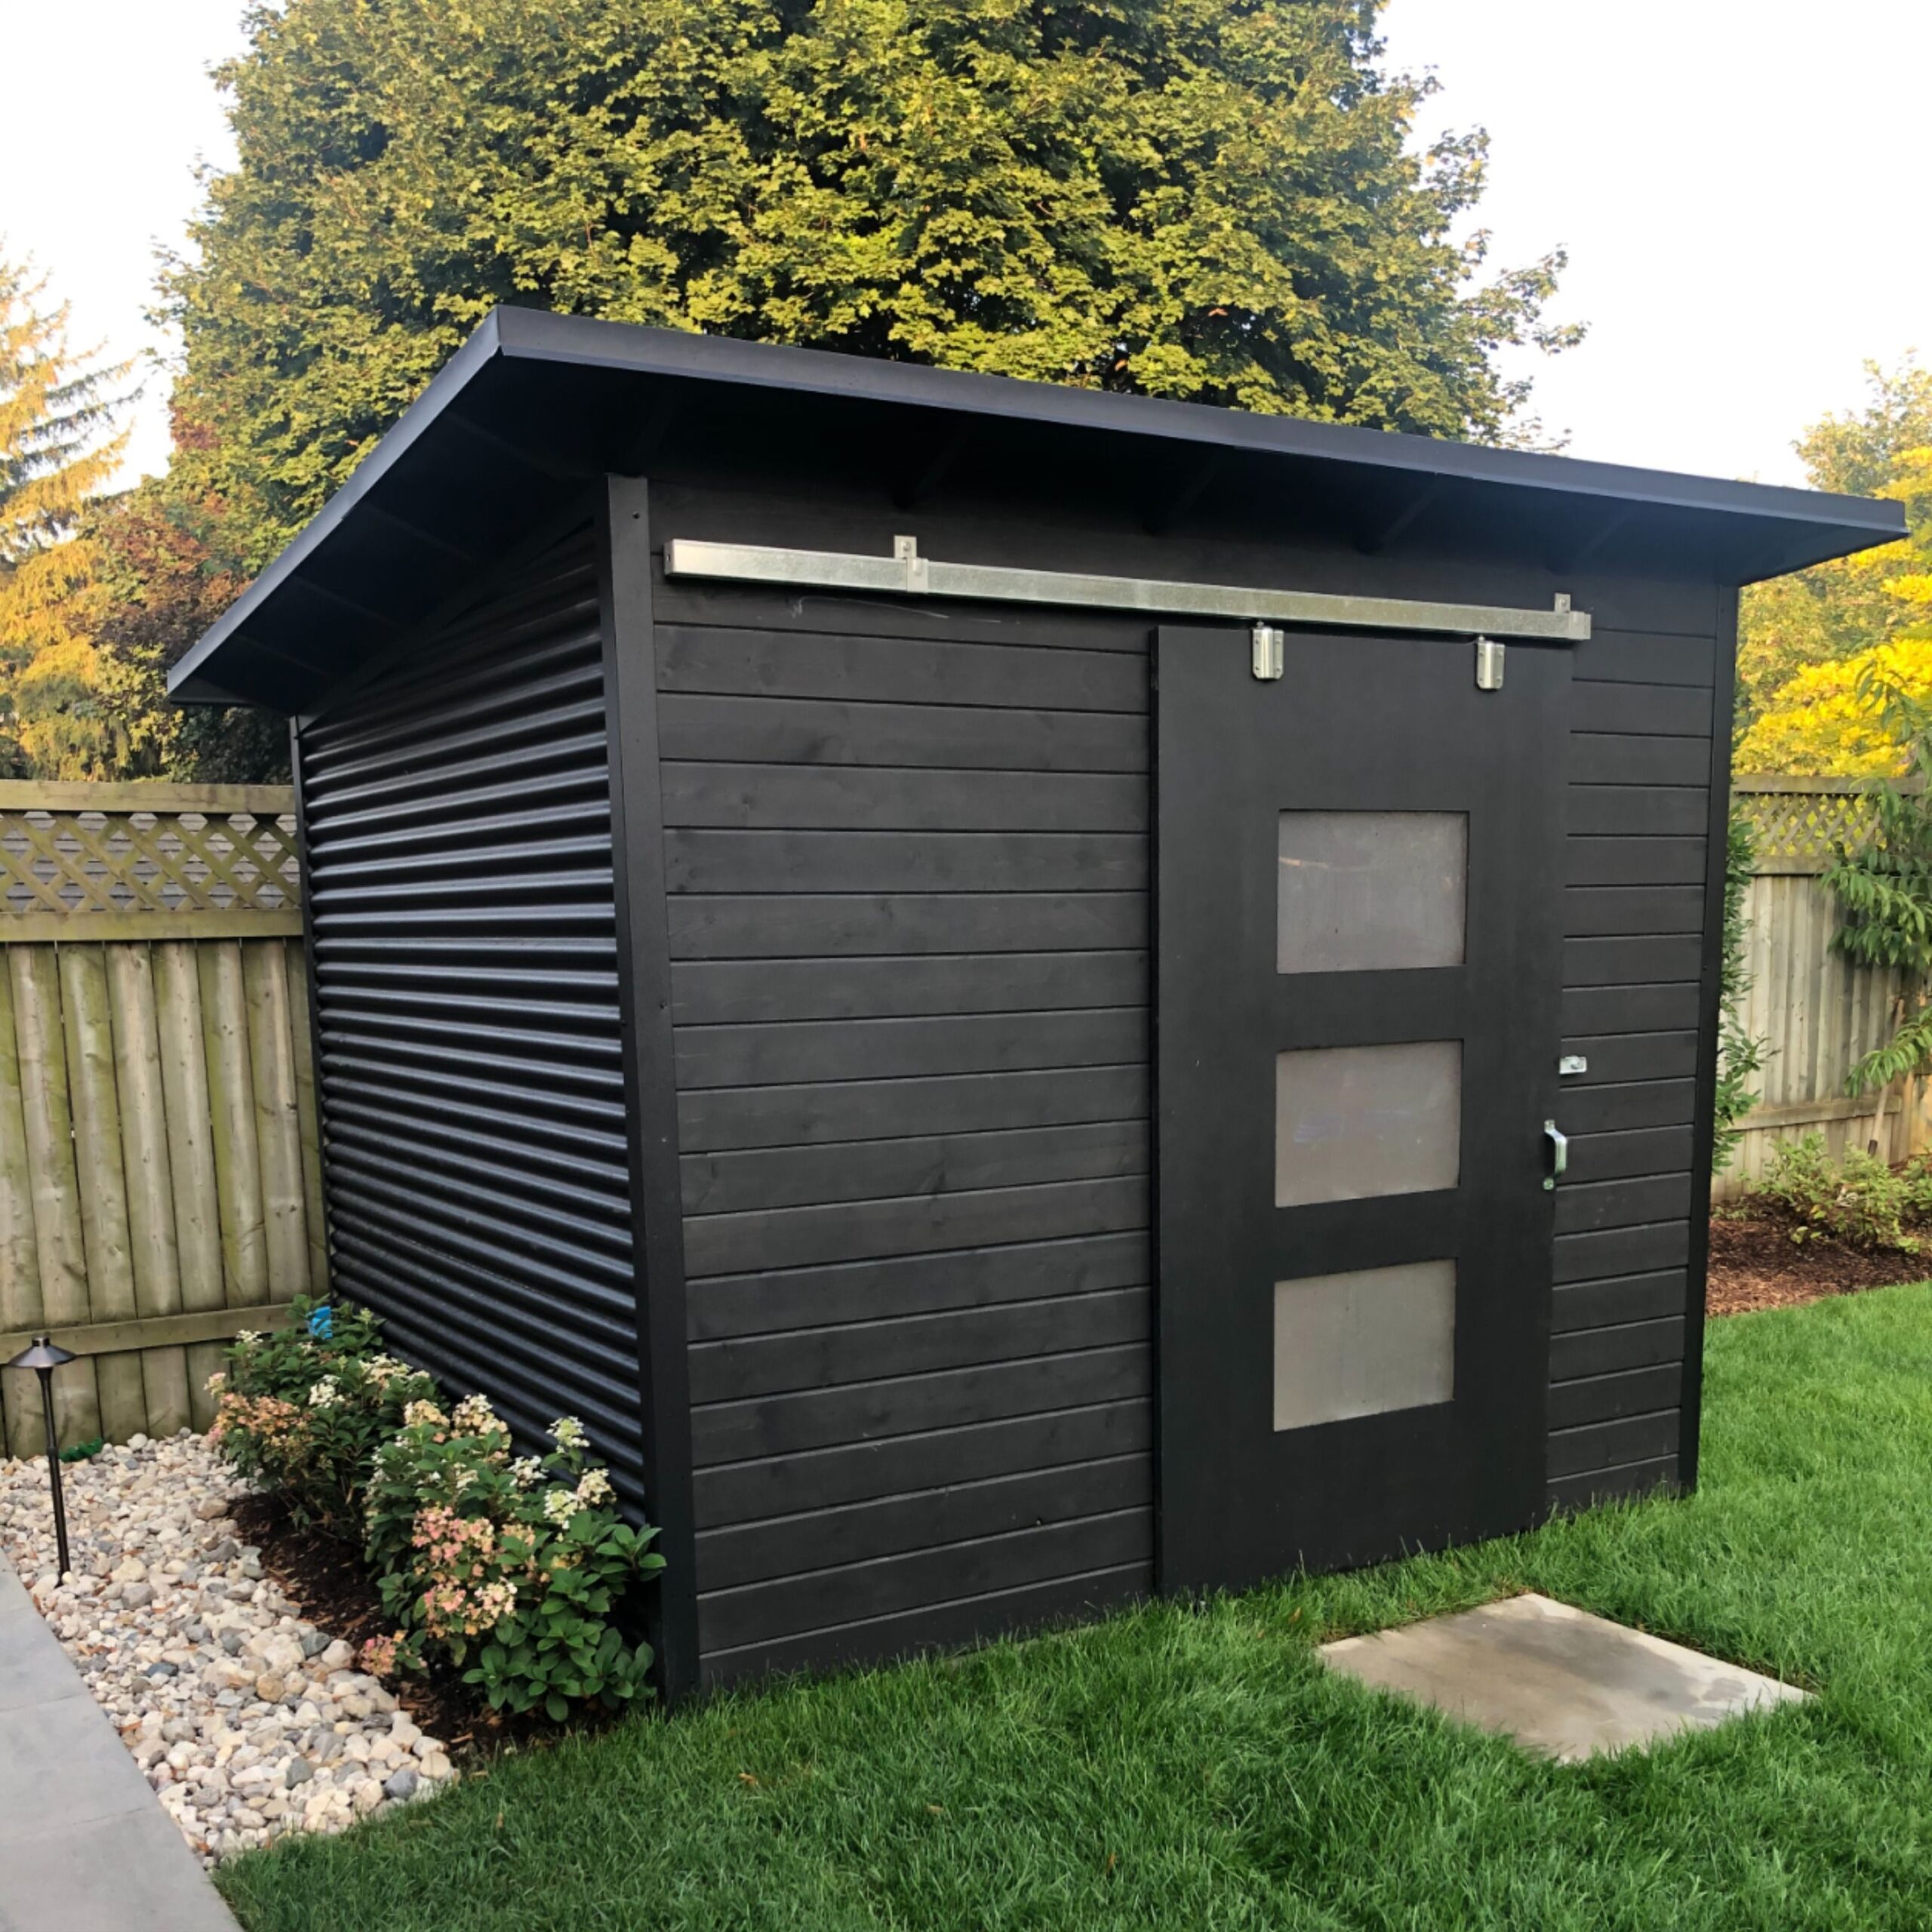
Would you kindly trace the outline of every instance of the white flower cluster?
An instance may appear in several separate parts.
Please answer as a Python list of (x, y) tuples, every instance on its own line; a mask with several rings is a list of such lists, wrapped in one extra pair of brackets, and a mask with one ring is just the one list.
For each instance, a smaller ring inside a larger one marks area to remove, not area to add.
[(559, 1447), (567, 1449), (587, 1446), (589, 1438), (582, 1422), (574, 1417), (568, 1415), (557, 1418), (550, 1426), (549, 1432)]
[(592, 1469), (584, 1472), (577, 1485), (574, 1499), (580, 1508), (592, 1508), (614, 1500), (614, 1491), (606, 1472), (600, 1469)]
[(404, 1411), (403, 1420), (405, 1426), (414, 1426), (424, 1424), (448, 1425), (450, 1418), (434, 1403), (426, 1400), (417, 1400), (407, 1404)]
[(309, 1389), (307, 1402), (310, 1407), (323, 1407), (334, 1405), (340, 1399), (340, 1391), (336, 1377), (325, 1376)]
[(386, 1386), (391, 1381), (414, 1373), (405, 1363), (389, 1354), (379, 1354), (368, 1358), (364, 1365), (368, 1377), (379, 1388)]
[(531, 1488), (543, 1480), (543, 1462), (536, 1457), (526, 1457), (515, 1460), (511, 1466), (511, 1473), (517, 1487), (521, 1489)]
[(559, 1526), (567, 1524), (577, 1512), (580, 1506), (577, 1495), (571, 1491), (558, 1487), (552, 1490), (544, 1499), (543, 1513), (548, 1521)]
[(488, 1398), (480, 1392), (466, 1397), (456, 1405), (452, 1418), (454, 1427), (463, 1433), (481, 1435), (498, 1432), (507, 1432), (507, 1426), (496, 1414)]
[(263, 1339), (262, 1332), (249, 1329), (243, 1329), (237, 1331), (235, 1339), (236, 1344), (245, 1346), (251, 1346), (259, 1343)]

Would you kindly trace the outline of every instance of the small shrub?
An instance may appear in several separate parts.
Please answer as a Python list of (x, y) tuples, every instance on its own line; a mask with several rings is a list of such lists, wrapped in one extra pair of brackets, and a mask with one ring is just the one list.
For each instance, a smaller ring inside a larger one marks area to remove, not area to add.
[(1920, 1245), (1906, 1224), (1923, 1216), (1932, 1203), (1932, 1182), (1921, 1164), (1899, 1174), (1863, 1149), (1849, 1149), (1841, 1161), (1833, 1161), (1820, 1135), (1778, 1146), (1757, 1191), (1795, 1217), (1793, 1240), (1829, 1237), (1859, 1247), (1894, 1247), (1912, 1252)]
[(376, 1318), (346, 1303), (318, 1303), (301, 1297), (294, 1303), (288, 1328), (267, 1334), (245, 1331), (226, 1353), (224, 1370), (210, 1381), (219, 1396), (211, 1437), (235, 1469), (279, 1494), (297, 1521), (347, 1539), (358, 1535), (377, 1449), (401, 1428), (407, 1405), (436, 1394), (432, 1378), (381, 1352)]
[(496, 1708), (522, 1713), (540, 1709), (558, 1722), (584, 1705), (621, 1709), (647, 1697), (649, 1645), (626, 1641), (614, 1618), (629, 1587), (663, 1567), (663, 1558), (648, 1549), (655, 1531), (632, 1529), (618, 1516), (608, 1473), (589, 1461), (582, 1424), (568, 1417), (552, 1425), (556, 1447), (548, 1456), (512, 1460), (509, 1430), (480, 1395), (458, 1403), (449, 1414), (431, 1401), (411, 1402), (400, 1432), (379, 1453), (368, 1505), (368, 1554), (395, 1632), (365, 1647), (365, 1661), (379, 1672), (421, 1669), (441, 1654)]

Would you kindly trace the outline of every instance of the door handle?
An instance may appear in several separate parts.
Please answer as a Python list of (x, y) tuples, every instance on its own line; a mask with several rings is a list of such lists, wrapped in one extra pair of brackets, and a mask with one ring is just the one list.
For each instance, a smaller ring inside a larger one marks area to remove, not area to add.
[(1568, 1149), (1568, 1137), (1559, 1130), (1553, 1119), (1545, 1121), (1544, 1131), (1551, 1144), (1552, 1159), (1550, 1174), (1543, 1183), (1546, 1190), (1553, 1190), (1557, 1180), (1566, 1174)]

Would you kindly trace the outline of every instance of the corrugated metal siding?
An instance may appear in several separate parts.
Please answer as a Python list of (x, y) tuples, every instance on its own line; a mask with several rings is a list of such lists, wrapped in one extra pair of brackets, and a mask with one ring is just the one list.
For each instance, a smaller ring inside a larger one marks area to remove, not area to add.
[(711, 1679), (945, 1644), (1142, 1593), (1152, 1586), (1146, 626), (1059, 614), (937, 614), (660, 587), (657, 647), (689, 1312), (701, 1646)]
[(337, 1287), (381, 1312), (395, 1348), (460, 1389), (485, 1390), (521, 1434), (536, 1436), (560, 1411), (578, 1413), (631, 1497), (642, 1489), (631, 1226), (621, 1081), (604, 688), (594, 565), (587, 535), (532, 567), (522, 581), (440, 641), (337, 703), (301, 733), (300, 775), (313, 921), (326, 1176)]
[(1588, 1057), (1588, 1075), (1564, 1081), (1558, 1112), (1573, 1139), (1569, 1181), (1558, 1190), (1550, 1401), (1549, 1496), (1564, 1508), (1674, 1481), (1678, 1469), (1686, 1303), (1697, 1157), (1694, 1137), (1715, 643), (1711, 636), (1604, 630), (1578, 651), (1574, 669), (1563, 1051)]

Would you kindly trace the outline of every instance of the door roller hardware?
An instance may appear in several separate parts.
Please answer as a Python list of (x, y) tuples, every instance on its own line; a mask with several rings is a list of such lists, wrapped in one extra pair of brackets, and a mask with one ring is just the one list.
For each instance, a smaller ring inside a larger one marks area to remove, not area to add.
[(1557, 1180), (1567, 1172), (1568, 1137), (1559, 1130), (1552, 1118), (1544, 1122), (1544, 1132), (1550, 1143), (1552, 1153), (1551, 1171), (1543, 1183), (1546, 1191), (1555, 1189)]
[(1579, 1076), (1587, 1073), (1589, 1066), (1587, 1057), (1581, 1054), (1568, 1054), (1560, 1057), (1558, 1065), (1559, 1077)]
[(1494, 691), (1501, 689), (1503, 682), (1505, 646), (1500, 642), (1484, 636), (1475, 639), (1475, 682), (1479, 691)]
[(1284, 666), (1284, 632), (1278, 626), (1257, 622), (1251, 631), (1253, 675), (1257, 680), (1276, 681), (1283, 677)]

